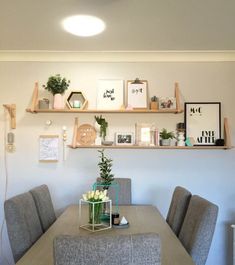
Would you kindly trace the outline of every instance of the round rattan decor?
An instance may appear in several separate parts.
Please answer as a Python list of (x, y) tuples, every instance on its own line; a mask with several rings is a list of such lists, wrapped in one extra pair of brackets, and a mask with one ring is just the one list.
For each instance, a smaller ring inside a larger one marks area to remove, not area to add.
[(77, 143), (80, 145), (91, 145), (95, 143), (96, 136), (96, 132), (95, 128), (92, 125), (88, 124), (82, 124), (82, 125), (78, 127), (77, 132)]

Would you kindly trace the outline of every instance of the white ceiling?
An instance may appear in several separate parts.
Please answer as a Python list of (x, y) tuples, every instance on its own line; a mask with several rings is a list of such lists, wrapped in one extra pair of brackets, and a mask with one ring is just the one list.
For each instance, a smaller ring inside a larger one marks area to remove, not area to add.
[[(0, 0), (0, 50), (38, 50), (71, 51), (121, 51), (140, 50), (138, 51), (159, 50), (235, 50), (235, 0), (229, 0), (111, 0)], [(101, 18), (105, 21), (107, 27), (105, 32), (97, 36), (86, 38), (77, 37), (65, 32), (61, 26), (62, 19), (70, 15), (75, 15), (78, 14), (88, 14), (97, 16)]]

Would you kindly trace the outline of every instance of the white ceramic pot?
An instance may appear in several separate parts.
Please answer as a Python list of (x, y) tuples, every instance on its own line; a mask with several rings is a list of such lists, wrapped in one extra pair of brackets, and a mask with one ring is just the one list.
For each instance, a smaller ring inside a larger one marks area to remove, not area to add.
[(161, 146), (170, 146), (171, 144), (171, 139), (161, 139)]
[(64, 108), (64, 104), (63, 97), (62, 95), (58, 93), (59, 94), (55, 94), (54, 97), (53, 108), (56, 109), (62, 109)]

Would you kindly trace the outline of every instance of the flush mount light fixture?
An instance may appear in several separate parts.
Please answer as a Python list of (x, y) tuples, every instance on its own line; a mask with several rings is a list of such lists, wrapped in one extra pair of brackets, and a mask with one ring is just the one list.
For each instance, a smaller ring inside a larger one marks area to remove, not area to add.
[(63, 28), (68, 32), (74, 35), (83, 37), (87, 37), (96, 35), (102, 32), (105, 28), (105, 23), (100, 19), (96, 17), (87, 15), (75, 15), (77, 16), (73, 16), (65, 18), (62, 23), (63, 24)]

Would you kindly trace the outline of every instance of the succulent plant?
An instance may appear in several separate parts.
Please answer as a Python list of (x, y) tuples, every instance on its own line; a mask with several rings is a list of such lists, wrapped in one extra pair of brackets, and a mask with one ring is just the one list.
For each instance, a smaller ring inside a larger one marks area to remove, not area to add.
[(151, 102), (157, 102), (158, 98), (156, 96), (152, 96), (154, 97), (151, 97)]
[(170, 131), (172, 132), (168, 132), (167, 129), (163, 128), (161, 132), (160, 131), (160, 135), (161, 139), (171, 139), (175, 138), (174, 132)]

